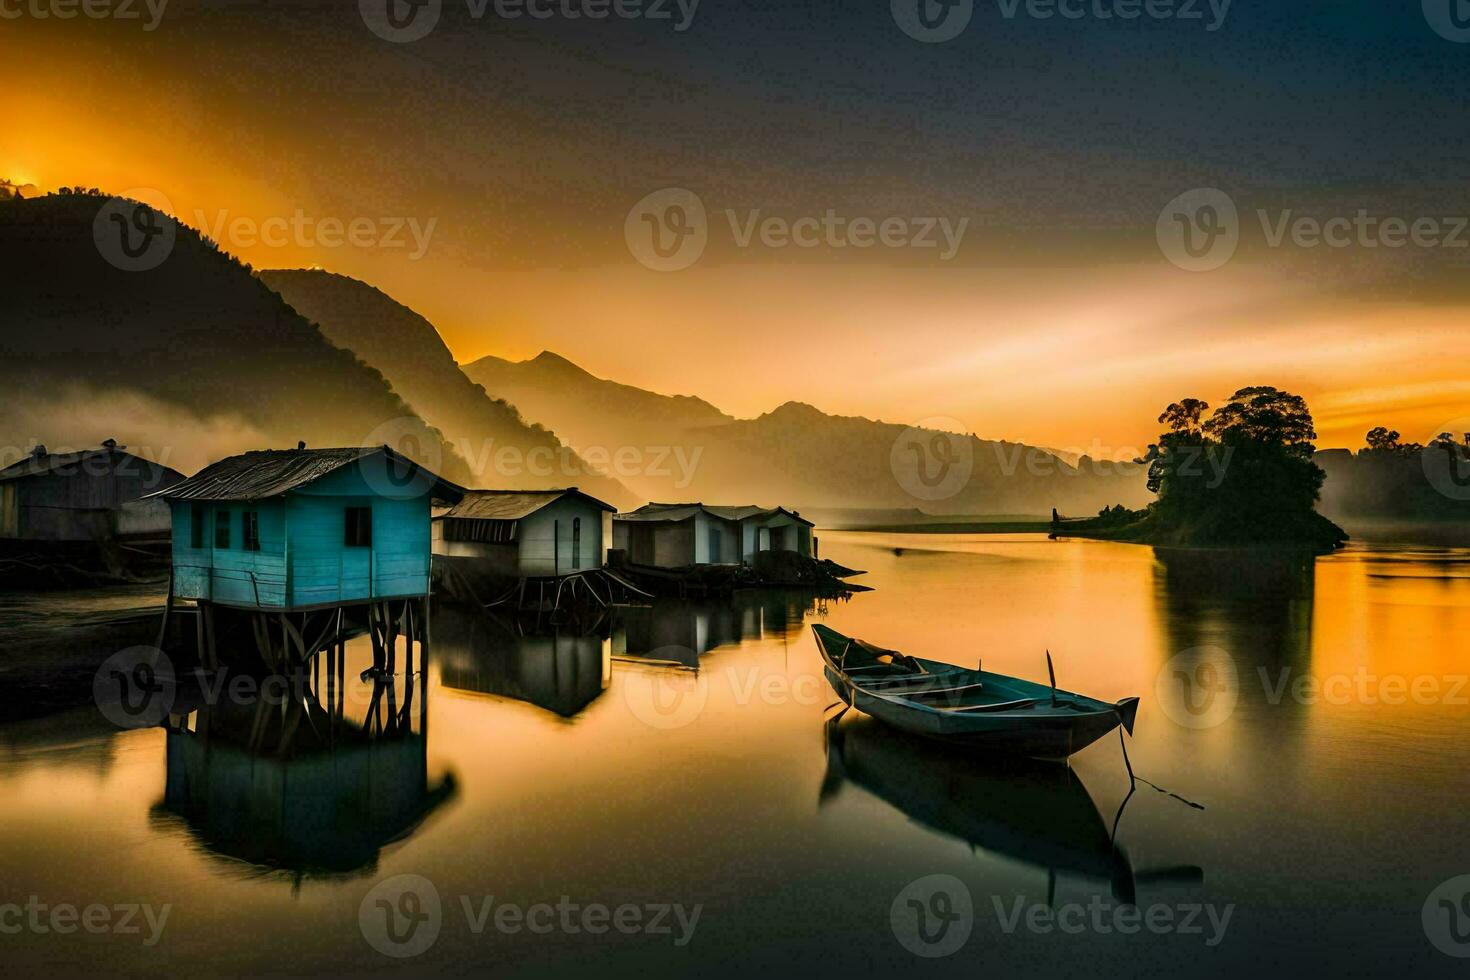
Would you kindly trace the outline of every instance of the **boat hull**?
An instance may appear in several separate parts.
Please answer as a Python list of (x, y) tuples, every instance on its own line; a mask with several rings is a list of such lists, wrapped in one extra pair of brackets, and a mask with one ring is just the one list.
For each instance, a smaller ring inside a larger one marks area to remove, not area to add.
[(825, 674), (834, 691), (850, 706), (900, 730), (939, 741), (1000, 754), (1017, 755), (1044, 761), (1063, 761), (1108, 734), (1122, 723), (1119, 715), (1112, 710), (1066, 716), (1045, 716), (1020, 720), (1011, 715), (969, 715), (920, 712), (902, 704), (874, 696), (852, 686), (829, 667)]

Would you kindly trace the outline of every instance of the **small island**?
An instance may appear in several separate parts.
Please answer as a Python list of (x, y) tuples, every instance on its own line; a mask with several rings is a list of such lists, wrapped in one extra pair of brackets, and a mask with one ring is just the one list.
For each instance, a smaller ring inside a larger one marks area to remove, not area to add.
[(1093, 519), (1064, 520), (1054, 514), (1052, 537), (1086, 537), (1174, 547), (1279, 547), (1331, 551), (1347, 542), (1347, 532), (1315, 510), (1326, 474), (1314, 461), (1316, 431), (1304, 398), (1268, 385), (1241, 388), (1216, 410), (1200, 399), (1187, 398), (1169, 405), (1157, 420), (1167, 427), (1142, 461), (1148, 465), (1148, 489), (1159, 498), (1141, 511), (1109, 506)]

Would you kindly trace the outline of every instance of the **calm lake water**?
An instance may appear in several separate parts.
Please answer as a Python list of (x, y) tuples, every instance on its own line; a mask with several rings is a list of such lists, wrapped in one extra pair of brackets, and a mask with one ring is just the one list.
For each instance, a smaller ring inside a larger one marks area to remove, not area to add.
[[(169, 907), (160, 932), (139, 912), (140, 933), (41, 932), (0, 909), (0, 956), (10, 972), (259, 973), (436, 971), (536, 977), (579, 968), (600, 975), (1023, 975), (1462, 975), (1470, 948), (1470, 904), (1452, 878), (1469, 874), (1470, 549), (1373, 543), (1314, 561), (1166, 555), (1135, 546), (1016, 537), (824, 533), (823, 555), (867, 571), (872, 592), (826, 602), (788, 593), (621, 612), (608, 635), (519, 637), (507, 625), (439, 608), (426, 685), (378, 692), (381, 735), (363, 736), (373, 688), (355, 677), (371, 661), (366, 639), (351, 644), (342, 695), (344, 723), (319, 706), (300, 725), (336, 747), (278, 754), (279, 726), (250, 750), (250, 716), (222, 709), (177, 719), (186, 730), (116, 731), (92, 708), (0, 729), (0, 903)], [(1061, 686), (1108, 699), (1143, 697), (1130, 754), (1137, 775), (1205, 807), (1202, 811), (1141, 783), (1112, 829), (1129, 784), (1116, 736), (1088, 748), (1067, 768), (994, 767), (904, 739), (849, 713), (837, 720), (808, 627), (817, 621), (890, 647), (1043, 680), (1048, 648)], [(387, 928), (422, 952), (397, 960), (373, 948)]]

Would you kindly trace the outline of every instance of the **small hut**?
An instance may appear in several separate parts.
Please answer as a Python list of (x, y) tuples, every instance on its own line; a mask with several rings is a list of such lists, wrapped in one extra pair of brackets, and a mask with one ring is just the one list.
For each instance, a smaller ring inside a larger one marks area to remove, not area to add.
[(433, 551), (436, 556), (474, 561), (490, 573), (509, 578), (558, 577), (600, 568), (605, 564), (610, 517), (617, 509), (574, 488), (538, 491), (471, 490), (455, 505), (436, 514), (433, 523)]
[[(196, 643), (207, 667), (217, 667), (222, 640), (234, 635), (250, 639), (267, 666), (281, 674), (303, 669), (319, 652), (340, 653), (350, 630), (346, 611), (363, 612), (374, 650), (374, 673), (394, 674), (400, 637), (406, 642), (406, 667), (411, 673), (416, 642), (427, 652), (431, 556), (431, 517), (434, 504), (455, 504), (466, 492), (387, 447), (308, 450), (303, 445), (294, 450), (255, 451), (221, 460), (183, 482), (154, 494), (171, 504), (173, 531), (172, 574), (162, 633), (176, 598), (198, 603)], [(216, 625), (215, 606), (224, 607), (223, 623)]]
[(168, 507), (161, 501), (139, 499), (184, 480), (183, 474), (163, 465), (128, 453), (111, 438), (98, 449), (55, 453), (38, 444), (27, 457), (0, 470), (0, 540), (12, 542), (91, 543), (123, 538), (167, 538), (170, 524)]
[(786, 509), (751, 506), (714, 506), (701, 503), (650, 503), (636, 510), (616, 515), (613, 520), (613, 547), (625, 551), (630, 563), (663, 568), (682, 568), (700, 565), (753, 564), (761, 551), (791, 551), (810, 557), (813, 523)]
[(385, 446), (374, 448), (307, 449), (254, 451), (221, 460), (192, 477), (153, 495), (170, 502), (173, 521), (175, 596), (254, 610), (299, 610), (428, 595), (431, 563), (430, 525), (433, 502), (456, 503), (466, 492)]

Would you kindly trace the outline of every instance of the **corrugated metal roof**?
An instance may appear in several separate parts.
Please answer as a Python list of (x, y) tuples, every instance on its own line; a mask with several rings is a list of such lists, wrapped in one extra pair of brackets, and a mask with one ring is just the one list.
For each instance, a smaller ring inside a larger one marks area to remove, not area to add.
[(674, 504), (650, 503), (633, 511), (617, 514), (614, 520), (632, 522), (678, 522), (691, 518), (702, 508), (702, 504)]
[(385, 465), (382, 493), (386, 496), (418, 490), (417, 483), (422, 482), (422, 491), (438, 498), (458, 502), (466, 491), (436, 475), (386, 446), (341, 448), (252, 451), (218, 461), (183, 482), (148, 496), (176, 499), (213, 501), (258, 500), (282, 495), (321, 479), (359, 461), (382, 455), (395, 471), (390, 473)]
[(0, 483), (13, 480), (50, 473), (63, 468), (84, 465), (94, 460), (106, 459), (111, 463), (111, 457), (117, 457), (117, 461), (134, 460), (143, 467), (161, 469), (166, 476), (173, 475), (183, 479), (183, 475), (163, 465), (126, 452), (119, 448), (104, 447), (99, 449), (61, 453), (46, 453), (39, 456), (32, 454), (0, 470)]
[(650, 503), (633, 511), (616, 515), (616, 520), (630, 522), (680, 522), (694, 516), (701, 510), (720, 519), (738, 522), (753, 518), (766, 518), (779, 514), (784, 514), (799, 522), (812, 526), (811, 522), (784, 508), (764, 508), (754, 505), (732, 506), (707, 505), (697, 502), (693, 503)]
[(519, 520), (568, 495), (573, 495), (582, 498), (601, 510), (614, 512), (616, 508), (575, 488), (538, 491), (469, 490), (460, 502), (438, 517), (445, 518), (480, 520)]
[(745, 506), (707, 506), (703, 508), (708, 512), (724, 519), (734, 521), (739, 521), (758, 516), (764, 516), (774, 512), (766, 509), (751, 505)]

